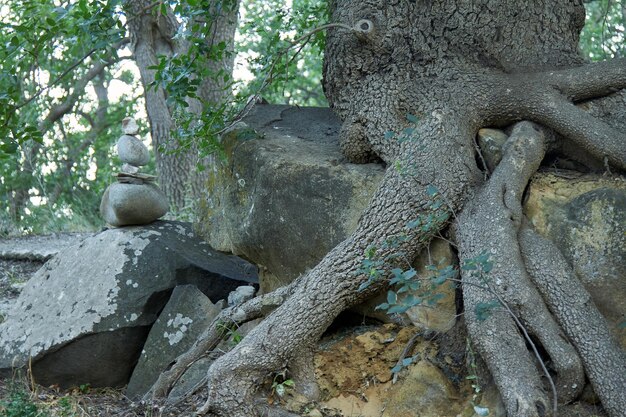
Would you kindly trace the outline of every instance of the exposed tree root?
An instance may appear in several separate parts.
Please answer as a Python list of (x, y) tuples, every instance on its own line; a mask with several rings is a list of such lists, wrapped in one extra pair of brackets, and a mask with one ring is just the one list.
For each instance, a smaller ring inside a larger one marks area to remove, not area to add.
[[(544, 156), (545, 146), (542, 133), (530, 123), (524, 122), (516, 125), (506, 145), (503, 159), (486, 185), (464, 209), (457, 221), (457, 238), (462, 261), (476, 258), (487, 253), (493, 264), (493, 270), (481, 270), (481, 264), (474, 270), (462, 270), (464, 302), (468, 329), (473, 342), (489, 368), (501, 394), (510, 417), (542, 417), (551, 414), (551, 402), (545, 390), (533, 359), (526, 347), (527, 340), (521, 336), (516, 321), (509, 313), (513, 313), (528, 332), (538, 340), (549, 355), (558, 376), (557, 389), (561, 403), (571, 401), (580, 393), (584, 384), (584, 373), (580, 359), (547, 308), (527, 274), (520, 252), (517, 235), (522, 219), (521, 196), (531, 175), (535, 172)], [(510, 311), (494, 308), (494, 299), (496, 305), (503, 302)], [(491, 303), (491, 311), (479, 311)]]
[(613, 417), (623, 416), (626, 409), (626, 355), (610, 333), (606, 322), (594, 304), (589, 294), (575, 275), (574, 271), (554, 244), (540, 236), (525, 224), (520, 234), (520, 243), (526, 266), (531, 278), (570, 339), (580, 354), (589, 378), (606, 411)]
[[(258, 416), (260, 411), (256, 404), (255, 396), (269, 375), (287, 368), (294, 378), (296, 389), (313, 396), (318, 392), (313, 380), (312, 348), (326, 329), (341, 311), (366, 299), (386, 285), (384, 280), (373, 281), (367, 289), (360, 291), (359, 287), (368, 279), (366, 274), (356, 272), (361, 267), (368, 247), (377, 246), (376, 256), (383, 260), (402, 251), (409, 260), (439, 231), (443, 223), (426, 232), (419, 228), (407, 229), (407, 223), (420, 215), (446, 219), (450, 209), (457, 210), (473, 184), (468, 180), (478, 177), (470, 147), (458, 147), (461, 138), (470, 136), (470, 132), (459, 130), (464, 124), (450, 117), (441, 116), (427, 120), (418, 127), (419, 137), (425, 139), (423, 146), (405, 142), (402, 152), (403, 169), (389, 169), (377, 193), (353, 235), (335, 248), (313, 269), (303, 277), (289, 298), (256, 327), (232, 350), (215, 361), (208, 371), (208, 401), (197, 413), (227, 417), (245, 417)], [(446, 204), (432, 205), (432, 196), (427, 191), (429, 186), (436, 187)], [(397, 246), (385, 248), (385, 242), (392, 236), (402, 237)], [(443, 151), (450, 163), (440, 167), (435, 156)], [(392, 260), (381, 266), (383, 275), (401, 260)], [(440, 143), (435, 141), (442, 136), (456, 135), (459, 139)], [(440, 175), (442, 168), (451, 170), (445, 175)]]

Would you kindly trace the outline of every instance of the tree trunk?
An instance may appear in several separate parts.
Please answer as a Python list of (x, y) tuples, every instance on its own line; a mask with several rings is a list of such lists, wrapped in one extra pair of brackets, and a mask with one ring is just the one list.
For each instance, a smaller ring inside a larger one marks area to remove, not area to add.
[[(339, 312), (359, 302), (386, 285), (385, 275), (395, 265), (399, 253), (410, 259), (452, 218), (456, 220), (461, 257), (477, 257), (483, 250), (496, 256), (494, 275), (499, 284), (488, 287), (463, 274), (465, 306), (476, 305), (493, 296), (507, 312), (506, 321), (499, 312), (483, 325), (468, 307), (468, 331), (492, 373), (511, 417), (552, 415), (553, 403), (525, 346), (528, 339), (518, 331), (520, 325), (538, 340), (554, 363), (559, 383), (559, 401), (569, 401), (576, 397), (584, 379), (583, 368), (597, 363), (598, 357), (589, 358), (589, 342), (570, 321), (566, 307), (544, 295), (545, 289), (535, 287), (548, 272), (535, 258), (531, 242), (522, 255), (518, 238), (522, 221), (520, 200), (527, 181), (542, 159), (546, 148), (535, 129), (519, 126), (505, 152), (505, 158), (487, 183), (476, 161), (474, 139), (479, 127), (505, 126), (521, 120), (532, 120), (557, 133), (558, 141), (570, 141), (575, 149), (616, 170), (626, 169), (625, 134), (572, 104), (606, 95), (626, 87), (626, 60), (586, 65), (578, 54), (578, 35), (584, 21), (583, 1), (558, 0), (529, 2), (481, 0), (472, 1), (436, 0), (429, 1), (337, 0), (333, 2), (333, 21), (343, 24), (328, 31), (323, 83), (329, 102), (343, 121), (340, 140), (345, 156), (356, 163), (381, 158), (390, 168), (354, 233), (332, 251), (294, 287), (292, 295), (231, 351), (215, 361), (208, 372), (209, 398), (200, 413), (239, 417), (260, 415), (254, 397), (266, 376), (288, 367), (299, 388), (312, 397), (316, 392), (307, 362), (312, 347)], [(626, 392), (624, 374), (604, 367), (602, 376), (589, 377), (598, 381), (596, 389)], [(624, 409), (623, 400), (612, 394), (603, 399), (605, 408), (615, 417)], [(377, 261), (379, 278), (368, 284), (368, 275), (358, 272), (366, 260)], [(603, 352), (610, 352), (612, 360), (619, 361), (624, 354), (610, 341), (603, 344)], [(575, 316), (593, 325), (603, 320), (596, 315), (586, 316), (578, 309)], [(418, 218), (425, 227), (409, 227)]]
[[(202, 170), (197, 169), (197, 165), (205, 165), (207, 161), (200, 158), (197, 146), (197, 137), (190, 146), (179, 143), (173, 136), (173, 130), (177, 128), (172, 106), (167, 103), (168, 93), (160, 86), (150, 86), (155, 80), (156, 70), (149, 68), (158, 64), (160, 55), (169, 58), (188, 54), (190, 45), (183, 39), (174, 37), (182, 26), (169, 6), (165, 14), (161, 13), (160, 4), (147, 0), (126, 0), (124, 7), (129, 16), (128, 25), (131, 36), (131, 46), (140, 72), (145, 94), (146, 108), (150, 124), (152, 140), (156, 158), (156, 163), (160, 183), (169, 200), (173, 212), (178, 212), (203, 195), (206, 188), (206, 176)], [(233, 54), (225, 54), (217, 58), (205, 57), (208, 72), (203, 78), (199, 95), (202, 101), (191, 98), (187, 99), (188, 111), (196, 115), (201, 115), (204, 105), (217, 105), (229, 94), (224, 85), (223, 78), (219, 79), (210, 75), (221, 69), (229, 76), (232, 72), (234, 58)], [(210, 11), (201, 25), (209, 25), (213, 35), (207, 39), (207, 48), (216, 43), (225, 42), (227, 51), (232, 51), (237, 20), (238, 1), (231, 1), (225, 8), (225, 12), (215, 10), (224, 1), (216, 0), (211, 2)]]

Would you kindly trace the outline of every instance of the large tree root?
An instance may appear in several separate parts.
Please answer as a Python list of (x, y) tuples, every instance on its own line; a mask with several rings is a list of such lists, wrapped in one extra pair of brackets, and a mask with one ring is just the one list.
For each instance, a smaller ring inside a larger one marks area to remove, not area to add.
[[(505, 156), (490, 180), (460, 215), (457, 224), (457, 235), (461, 258), (468, 261), (487, 253), (494, 269), (481, 265), (463, 271), (463, 290), (468, 331), (479, 352), (487, 364), (501, 394), (510, 417), (545, 416), (556, 410), (556, 400), (551, 406), (535, 362), (526, 345), (533, 345), (535, 358), (541, 360), (534, 344), (539, 343), (549, 356), (558, 381), (553, 386), (561, 403), (566, 403), (576, 398), (584, 386), (583, 363), (598, 392), (603, 392), (606, 409), (613, 417), (624, 411), (625, 374), (623, 353), (611, 338), (603, 319), (592, 305), (589, 296), (578, 281), (570, 278), (571, 270), (555, 247), (526, 227), (520, 232), (523, 221), (521, 197), (527, 182), (539, 165), (545, 152), (543, 134), (529, 123), (523, 122), (516, 126), (506, 146)], [(616, 368), (610, 370), (601, 363), (605, 360)], [(505, 308), (494, 308), (495, 303)]]
[(607, 412), (612, 416), (621, 416), (626, 410), (626, 355), (612, 336), (604, 319), (591, 299), (591, 297), (575, 275), (574, 271), (553, 243), (539, 235), (526, 225), (520, 233), (520, 244), (527, 269), (533, 282), (549, 305), (553, 313), (581, 355), (588, 377)]
[[(526, 347), (527, 340), (520, 336), (518, 326), (511, 313), (520, 319), (528, 333), (536, 337), (550, 356), (558, 375), (558, 393), (562, 401), (570, 401), (580, 393), (584, 384), (584, 372), (579, 358), (546, 307), (527, 275), (520, 253), (517, 236), (522, 217), (521, 196), (530, 177), (539, 166), (545, 151), (544, 135), (530, 123), (524, 122), (516, 126), (506, 146), (503, 159), (485, 186), (459, 216), (457, 224), (457, 237), (461, 259), (468, 261), (487, 253), (494, 267), (487, 275), (479, 264), (475, 270), (462, 270), (464, 302), (467, 326), (473, 342), (488, 366), (501, 394), (510, 417), (542, 417), (550, 413), (551, 401), (544, 388), (532, 357)], [(510, 312), (503, 309), (493, 309), (484, 319), (479, 310), (493, 301), (505, 303)]]
[[(475, 166), (470, 146), (457, 146), (470, 133), (462, 122), (442, 115), (426, 121), (418, 127), (420, 138), (434, 140), (424, 146), (418, 146), (414, 143), (405, 143), (402, 158), (405, 169), (390, 169), (353, 235), (334, 249), (313, 269), (303, 277), (289, 298), (256, 327), (232, 350), (215, 361), (208, 371), (208, 397), (206, 403), (197, 413), (229, 417), (247, 417), (258, 416), (260, 411), (255, 399), (268, 377), (286, 369), (295, 381), (295, 388), (312, 398), (317, 392), (313, 373), (312, 358), (313, 347), (326, 329), (341, 311), (366, 299), (386, 285), (384, 280), (373, 281), (366, 290), (358, 290), (368, 278), (365, 274), (357, 273), (370, 247), (378, 247), (377, 256), (383, 259), (402, 251), (409, 260), (440, 230), (441, 224), (427, 232), (418, 228), (408, 229), (406, 224), (418, 216), (446, 219), (450, 209), (457, 210), (480, 174)], [(432, 187), (436, 188), (445, 204), (432, 205)], [(404, 237), (398, 241), (399, 246), (385, 248), (385, 241), (391, 236)], [(445, 154), (449, 162), (440, 167), (439, 153)], [(400, 262), (391, 260), (380, 268), (390, 269)], [(441, 143), (439, 137), (451, 135), (458, 137)], [(415, 166), (419, 166), (421, 177), (417, 177)], [(441, 170), (451, 171), (441, 176)]]

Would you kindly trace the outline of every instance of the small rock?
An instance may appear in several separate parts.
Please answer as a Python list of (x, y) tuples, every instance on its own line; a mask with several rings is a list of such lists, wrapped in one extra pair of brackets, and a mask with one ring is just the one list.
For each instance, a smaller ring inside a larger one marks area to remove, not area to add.
[(133, 184), (113, 183), (106, 190), (101, 201), (100, 210), (102, 216), (105, 221), (112, 226), (118, 227), (130, 225), (143, 225), (153, 222), (167, 213), (168, 207), (167, 197), (158, 187), (152, 184)]
[(149, 151), (142, 141), (133, 136), (127, 135), (122, 135), (117, 142), (117, 151), (121, 161), (133, 166), (137, 166), (137, 167), (146, 165), (150, 159)]
[(231, 292), (228, 296), (228, 306), (238, 305), (243, 303), (253, 298), (256, 291), (254, 287), (250, 286), (239, 286), (235, 291)]
[(489, 170), (493, 172), (500, 161), (502, 157), (502, 149), (509, 136), (500, 130), (494, 129), (484, 128), (479, 130), (478, 135), (478, 143), (485, 161)]
[(131, 165), (127, 163), (124, 163), (122, 167), (122, 172), (132, 174), (136, 174), (139, 170), (139, 168), (135, 166)]
[(124, 134), (131, 135), (135, 135), (137, 134), (139, 130), (139, 126), (138, 125), (134, 119), (130, 117), (127, 117), (123, 119), (122, 123), (122, 127)]

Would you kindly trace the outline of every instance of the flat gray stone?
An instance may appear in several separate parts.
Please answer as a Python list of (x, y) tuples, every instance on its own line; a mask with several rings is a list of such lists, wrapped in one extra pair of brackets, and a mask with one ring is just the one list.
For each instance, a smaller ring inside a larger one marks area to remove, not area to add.
[[(0, 372), (9, 375), (12, 367), (25, 367), (31, 357), (33, 373), (36, 380), (67, 387), (89, 382), (93, 386), (116, 386), (127, 379), (135, 364), (147, 335), (147, 326), (152, 325), (167, 302), (174, 286), (188, 284), (194, 285), (215, 302), (226, 297), (239, 286), (257, 281), (256, 267), (242, 259), (215, 251), (194, 235), (189, 224), (178, 222), (156, 222), (148, 226), (106, 230), (62, 251), (45, 265), (30, 279), (0, 327)], [(124, 356), (108, 356), (109, 365), (93, 360), (100, 350), (112, 349), (121, 343), (124, 347)], [(94, 377), (94, 364), (111, 372), (106, 378), (102, 376)]]
[(162, 371), (177, 357), (188, 350), (219, 313), (221, 309), (215, 305), (201, 292), (193, 285), (183, 285), (175, 288), (169, 301), (150, 331), (137, 365), (134, 370), (129, 382), (126, 394), (130, 399), (137, 399), (142, 397), (152, 386)]

